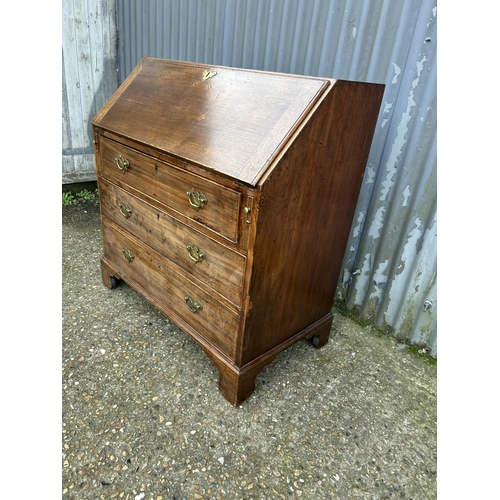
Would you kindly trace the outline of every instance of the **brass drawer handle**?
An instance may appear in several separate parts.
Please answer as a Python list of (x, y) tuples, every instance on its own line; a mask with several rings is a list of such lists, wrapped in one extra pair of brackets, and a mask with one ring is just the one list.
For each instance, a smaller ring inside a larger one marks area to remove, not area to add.
[(206, 197), (203, 193), (195, 191), (192, 187), (187, 193), (190, 205), (194, 207), (197, 211), (201, 208), (202, 209), (207, 202), (208, 201)]
[(122, 250), (122, 253), (126, 261), (127, 260), (130, 264), (134, 259), (134, 255), (132, 251), (124, 247)]
[(128, 160), (124, 157), (121, 155), (119, 155), (119, 156), (115, 158), (115, 160), (119, 169), (124, 173), (126, 172), (130, 164), (129, 165), (129, 160)]
[(196, 313), (202, 310), (203, 307), (201, 303), (197, 300), (189, 295), (186, 295), (185, 299), (187, 307), (191, 312)]
[(132, 212), (132, 208), (128, 205), (122, 202), (120, 202), (118, 206), (119, 206), (120, 213), (127, 219), (131, 216)]
[(200, 262), (206, 257), (206, 253), (201, 249), (193, 244), (194, 243), (189, 243), (186, 248), (187, 248), (189, 257), (196, 263)]

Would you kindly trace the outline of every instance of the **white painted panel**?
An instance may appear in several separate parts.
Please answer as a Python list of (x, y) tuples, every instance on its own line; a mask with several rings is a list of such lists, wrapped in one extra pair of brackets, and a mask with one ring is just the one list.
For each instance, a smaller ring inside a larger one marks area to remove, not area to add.
[(116, 15), (116, 0), (62, 0), (62, 29), (63, 33), (62, 46), (63, 96), (62, 114), (63, 184), (95, 180), (95, 164), (91, 154), (92, 142), (90, 122), (116, 89), (118, 85), (118, 79)]

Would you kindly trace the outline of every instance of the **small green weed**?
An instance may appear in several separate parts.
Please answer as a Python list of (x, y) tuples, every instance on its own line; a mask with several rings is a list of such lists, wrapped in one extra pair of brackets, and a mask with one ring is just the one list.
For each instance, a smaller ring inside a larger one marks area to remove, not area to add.
[(98, 190), (92, 191), (87, 189), (83, 189), (76, 193), (70, 191), (66, 191), (62, 193), (62, 205), (76, 205), (85, 200), (87, 201), (91, 201), (95, 200), (96, 204), (98, 204)]
[(74, 196), (71, 192), (63, 192), (62, 195), (62, 204), (65, 205), (73, 205), (78, 203)]
[(93, 193), (90, 191), (86, 189), (83, 189), (83, 190), (77, 193), (76, 192), (76, 196), (86, 200), (93, 200), (95, 197), (95, 193)]

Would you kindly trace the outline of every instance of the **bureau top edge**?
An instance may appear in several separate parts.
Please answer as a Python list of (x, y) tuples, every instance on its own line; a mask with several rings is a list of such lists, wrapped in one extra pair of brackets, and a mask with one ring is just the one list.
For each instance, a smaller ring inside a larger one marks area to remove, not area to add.
[(319, 98), (337, 80), (304, 76), (151, 58), (143, 58), (136, 67), (92, 121), (93, 126), (145, 145), (174, 157), (183, 159), (251, 186), (255, 186), (284, 146), (293, 132), (300, 125)]

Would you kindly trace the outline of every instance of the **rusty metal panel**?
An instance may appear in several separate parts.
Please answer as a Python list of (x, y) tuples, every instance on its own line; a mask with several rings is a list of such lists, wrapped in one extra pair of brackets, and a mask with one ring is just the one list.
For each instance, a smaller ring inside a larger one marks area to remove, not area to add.
[(386, 89), (380, 114), (337, 289), (337, 300), (361, 316), (409, 341), (426, 346), (433, 356), (437, 356), (436, 323), (437, 312), (436, 213), (436, 1), (364, 0), (117, 0), (119, 34), (119, 77), (122, 82), (143, 56), (149, 56), (247, 68), (383, 83)]
[(63, 0), (62, 5), (62, 143), (62, 184), (91, 181), (96, 179), (90, 121), (118, 87), (118, 77), (116, 15), (116, 0)]

